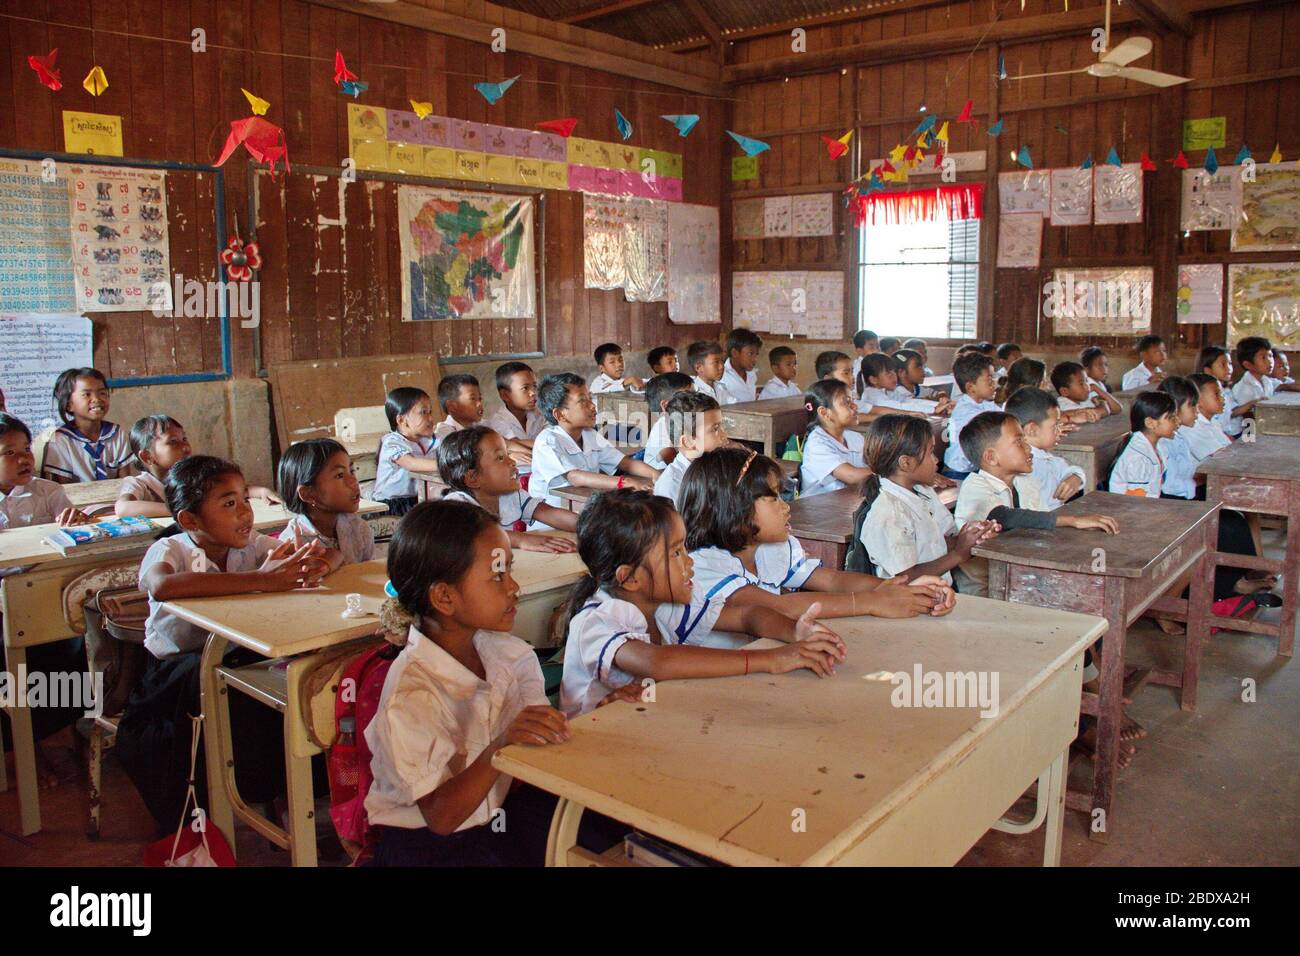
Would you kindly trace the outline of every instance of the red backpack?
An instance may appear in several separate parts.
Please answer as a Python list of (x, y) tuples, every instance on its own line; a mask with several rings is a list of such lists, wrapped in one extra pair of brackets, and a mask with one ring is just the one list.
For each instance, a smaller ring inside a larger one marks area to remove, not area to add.
[(330, 815), (342, 843), (355, 858), (366, 846), (369, 830), (364, 804), (373, 780), (371, 769), (371, 752), (364, 736), (366, 729), (376, 714), (386, 676), (401, 648), (385, 641), (361, 653), (346, 666), (340, 679), (335, 705), (336, 737), (327, 759), (330, 794)]

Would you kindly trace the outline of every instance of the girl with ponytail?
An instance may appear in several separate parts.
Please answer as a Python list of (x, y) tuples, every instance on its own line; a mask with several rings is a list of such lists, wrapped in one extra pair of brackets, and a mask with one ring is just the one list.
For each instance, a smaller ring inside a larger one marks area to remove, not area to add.
[(931, 487), (938, 474), (933, 435), (927, 420), (903, 415), (886, 415), (872, 422), (865, 441), (865, 457), (874, 474), (864, 485), (864, 506), (867, 510), (858, 535), (875, 573), (881, 577), (935, 575), (952, 585), (955, 573), (960, 591), (964, 577), (958, 565), (970, 559), (972, 548), (997, 534), (1000, 529), (996, 521), (970, 521), (958, 533), (953, 516)]
[(851, 428), (857, 421), (858, 414), (848, 387), (844, 382), (834, 379), (825, 379), (812, 383), (805, 395), (805, 407), (809, 415), (809, 423), (803, 444), (801, 472), (801, 495), (805, 497), (837, 490), (860, 483), (870, 475), (862, 457), (863, 435)]

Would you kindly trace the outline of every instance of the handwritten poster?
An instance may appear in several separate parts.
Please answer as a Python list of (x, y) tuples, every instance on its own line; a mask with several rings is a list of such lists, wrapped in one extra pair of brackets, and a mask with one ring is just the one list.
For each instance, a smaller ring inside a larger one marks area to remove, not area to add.
[(172, 310), (172, 277), (170, 272), (165, 171), (124, 167), (72, 165), (68, 171), (72, 182), (71, 207), (71, 228), (74, 275), (78, 310), (94, 312), (153, 310)]
[(742, 272), (733, 272), (733, 321), (735, 326), (776, 335), (798, 335), (816, 339), (838, 339), (843, 337), (843, 272), (762, 271)]
[(1068, 226), (1089, 224), (1092, 218), (1093, 204), (1093, 169), (1068, 168), (1050, 170), (1051, 184), (1050, 217), (1052, 226)]
[(997, 268), (1036, 268), (1040, 265), (1043, 216), (1034, 212), (1000, 215), (998, 229)]
[(798, 237), (830, 236), (834, 232), (834, 195), (830, 192), (809, 194), (792, 196), (792, 235)]
[(1047, 170), (1028, 170), (999, 174), (999, 206), (1001, 215), (1034, 212), (1045, 217), (1049, 214), (1052, 183)]
[(733, 205), (733, 239), (746, 239), (763, 238), (763, 227), (764, 199), (752, 199), (736, 200)]
[(123, 156), (122, 116), (71, 111), (62, 111), (66, 152), (105, 156)]
[(41, 162), (0, 158), (0, 235), (5, 236), (0, 248), (0, 312), (52, 312), (72, 310), (77, 303), (72, 276), (72, 253), (69, 211), (68, 164), (55, 164), (55, 180), (49, 184), (42, 181)]
[(1216, 324), (1223, 321), (1224, 281), (1223, 264), (1181, 264), (1178, 271), (1179, 280), (1176, 295), (1176, 320), (1178, 324)]
[(1200, 231), (1233, 229), (1239, 220), (1242, 203), (1242, 186), (1239, 166), (1222, 166), (1212, 175), (1202, 168), (1184, 170), (1181, 197), (1181, 228), (1185, 231)]
[(1224, 148), (1226, 143), (1226, 116), (1219, 116), (1184, 120), (1183, 125), (1182, 149), (1186, 151), (1203, 150), (1212, 147), (1218, 149)]
[(720, 323), (721, 319), (720, 265), (718, 211), (716, 207), (678, 203), (671, 203), (668, 210), (668, 302), (669, 320), (676, 324)]
[(92, 324), (89, 319), (73, 314), (22, 314), (0, 312), (0, 388), (4, 391), (7, 410), (26, 424), (34, 434), (56, 423), (51, 397), (54, 383), (59, 374), (67, 368), (93, 366)]
[(1094, 167), (1093, 197), (1094, 201), (1094, 223), (1101, 224), (1137, 223), (1142, 221), (1143, 207), (1143, 174), (1139, 163), (1129, 163), (1117, 167), (1108, 163)]
[(780, 197), (769, 197), (764, 200), (764, 235), (774, 237), (787, 237), (792, 235), (792, 196), (782, 196)]

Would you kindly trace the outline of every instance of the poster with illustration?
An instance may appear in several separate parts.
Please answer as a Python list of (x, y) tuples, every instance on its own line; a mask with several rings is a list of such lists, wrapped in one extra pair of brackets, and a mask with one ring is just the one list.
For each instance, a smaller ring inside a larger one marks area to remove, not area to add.
[(70, 215), (74, 282), (76, 286), (76, 308), (85, 312), (139, 311), (144, 310), (170, 311), (172, 307), (172, 277), (170, 267), (166, 185), (166, 173), (161, 170), (73, 164), (67, 172), (72, 182)]

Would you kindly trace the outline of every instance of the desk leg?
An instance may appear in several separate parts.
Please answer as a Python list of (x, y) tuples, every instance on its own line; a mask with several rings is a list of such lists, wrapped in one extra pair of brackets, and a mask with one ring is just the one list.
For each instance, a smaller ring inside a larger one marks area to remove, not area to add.
[[(20, 832), (24, 837), (33, 834), (41, 830), (41, 821), (39, 797), (39, 783), (36, 768), (36, 744), (33, 731), (31, 710), (27, 705), (8, 708), (12, 728), (14, 757), (20, 812)], [(26, 673), (26, 647), (10, 647), (6, 648), (7, 665), (11, 674)], [(4, 759), (0, 749), (0, 762)]]
[(208, 820), (222, 832), (233, 854), (235, 850), (235, 833), (233, 809), (226, 787), (227, 768), (233, 759), (230, 741), (230, 728), (228, 702), (216, 674), (216, 669), (221, 663), (228, 644), (227, 640), (215, 634), (210, 634), (204, 648), (200, 665), (201, 711), (203, 716), (203, 735), (207, 774), (208, 805), (207, 810)]
[(1218, 548), (1218, 513), (1216, 512), (1205, 525), (1205, 552), (1193, 567), (1187, 615), (1183, 670), (1181, 680), (1180, 705), (1182, 710), (1190, 712), (1196, 710), (1200, 662), (1203, 647), (1210, 639), (1210, 624), (1213, 580), (1215, 575), (1216, 563), (1212, 555)]
[(1065, 788), (1068, 769), (1068, 747), (1056, 759), (1047, 771), (1047, 792), (1045, 799), (1047, 809), (1043, 866), (1048, 867), (1058, 867), (1060, 863), (1065, 805)]
[[(1096, 740), (1091, 808), (1089, 812), (1089, 831), (1092, 838), (1105, 843), (1109, 835), (1122, 715), (1123, 678), (1126, 647), (1126, 622), (1124, 585), (1123, 580), (1108, 576), (1104, 580), (1103, 614), (1109, 625), (1102, 642)], [(1095, 817), (1097, 809), (1103, 811), (1100, 819)]]
[(286, 706), (284, 738), (287, 790), (288, 833), (292, 867), (314, 867), (318, 866), (314, 811), (314, 792), (312, 778), (311, 757), (298, 757), (293, 754), (294, 732), (290, 723), (301, 719), (297, 715), (296, 700), (291, 699)]
[(568, 865), (568, 852), (577, 845), (577, 837), (584, 807), (565, 798), (558, 798), (547, 840), (546, 865), (554, 867), (564, 867)]
[(1293, 656), (1297, 618), (1297, 602), (1300, 598), (1297, 591), (1300, 586), (1300, 482), (1292, 481), (1290, 485), (1290, 498), (1287, 519), (1286, 549), (1283, 560), (1282, 587), (1283, 603), (1280, 625), (1278, 655), (1288, 657)]

